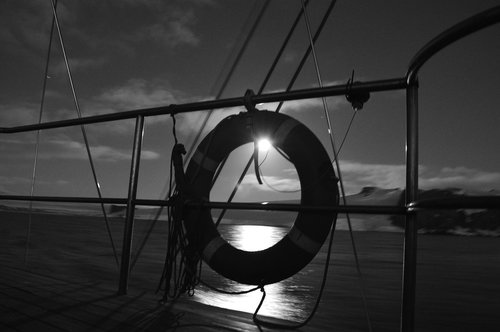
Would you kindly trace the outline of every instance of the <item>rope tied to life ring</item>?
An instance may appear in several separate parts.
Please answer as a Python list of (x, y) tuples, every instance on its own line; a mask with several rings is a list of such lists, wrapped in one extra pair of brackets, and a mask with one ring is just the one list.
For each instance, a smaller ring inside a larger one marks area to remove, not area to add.
[[(187, 199), (208, 201), (214, 176), (221, 163), (233, 150), (245, 144), (255, 142), (256, 137), (268, 137), (272, 139), (274, 147), (289, 157), (289, 161), (295, 166), (301, 185), (301, 204), (312, 206), (330, 206), (338, 204), (339, 196), (336, 177), (328, 155), (318, 138), (303, 124), (290, 116), (280, 113), (265, 111), (253, 111), (230, 116), (221, 121), (202, 141), (188, 164), (185, 175), (186, 185), (189, 189)], [(308, 264), (321, 248), (329, 233), (333, 222), (337, 213), (330, 211), (321, 212), (315, 211), (299, 212), (293, 225), (286, 236), (274, 245), (266, 249), (258, 251), (246, 251), (235, 248), (222, 237), (213, 222), (210, 209), (205, 207), (197, 207), (183, 210), (184, 227), (189, 245), (196, 248), (202, 258), (213, 270), (226, 277), (240, 283), (252, 285), (265, 285), (281, 281), (295, 274)]]

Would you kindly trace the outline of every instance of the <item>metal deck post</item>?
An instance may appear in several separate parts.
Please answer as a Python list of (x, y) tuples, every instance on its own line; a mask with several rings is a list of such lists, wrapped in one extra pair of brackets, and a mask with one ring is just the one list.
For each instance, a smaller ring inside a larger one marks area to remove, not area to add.
[(130, 268), (131, 251), (133, 234), (134, 221), (136, 198), (138, 182), (139, 169), (142, 146), (142, 142), (144, 131), (144, 115), (138, 115), (136, 121), (134, 139), (131, 164), (131, 169), (129, 181), (129, 186), (127, 202), (127, 210), (124, 231), (120, 272), (119, 288), (118, 293), (120, 295), (124, 295), (127, 293)]
[[(416, 274), (417, 254), (417, 214), (409, 212), (405, 218), (404, 253), (403, 276), (402, 309), (401, 316), (401, 331), (406, 332), (414, 331), (415, 315)], [(418, 193), (418, 82), (415, 80), (408, 85), (407, 90), (407, 130), (406, 153), (406, 184), (405, 205), (408, 207), (410, 203), (416, 202)]]

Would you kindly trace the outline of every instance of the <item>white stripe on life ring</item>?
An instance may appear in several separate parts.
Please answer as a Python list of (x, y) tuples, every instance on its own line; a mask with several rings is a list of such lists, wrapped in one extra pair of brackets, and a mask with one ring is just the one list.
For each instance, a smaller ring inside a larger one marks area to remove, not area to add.
[(196, 162), (201, 167), (211, 172), (215, 172), (218, 166), (218, 163), (208, 157), (198, 150), (197, 149), (192, 158), (192, 160)]
[(274, 134), (273, 140), (275, 145), (280, 146), (281, 143), (284, 142), (288, 135), (291, 131), (293, 129), (300, 124), (299, 122), (294, 119), (290, 118), (283, 122), (279, 127)]
[(227, 243), (222, 237), (218, 236), (212, 239), (206, 246), (203, 251), (203, 258), (206, 262), (210, 262), (210, 261), (212, 257), (220, 247)]
[(310, 238), (297, 228), (293, 226), (287, 235), (292, 242), (297, 246), (303, 250), (314, 255), (321, 249), (322, 243), (316, 241)]

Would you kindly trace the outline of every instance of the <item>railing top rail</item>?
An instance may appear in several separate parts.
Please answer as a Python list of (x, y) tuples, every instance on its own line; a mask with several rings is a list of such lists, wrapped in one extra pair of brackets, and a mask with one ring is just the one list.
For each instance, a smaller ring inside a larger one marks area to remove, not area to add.
[[(64, 120), (35, 124), (10, 127), (0, 127), (0, 133), (18, 133), (46, 129), (50, 129), (114, 121), (136, 118), (138, 116), (153, 116), (169, 114), (177, 114), (190, 112), (234, 107), (245, 106), (248, 101), (248, 96), (238, 97), (181, 104), (139, 109), (121, 112)], [(328, 86), (321, 88), (314, 88), (297, 90), (286, 92), (280, 92), (257, 95), (250, 97), (250, 101), (255, 104), (324, 97), (344, 95), (348, 91), (354, 92), (359, 91), (366, 91), (371, 92), (395, 90), (406, 88), (406, 78), (391, 79), (365, 82), (358, 82), (351, 84), (345, 84)]]
[(418, 72), (423, 65), (432, 57), (437, 53), (449, 45), (461, 39), (466, 36), (492, 25), (500, 22), (500, 6), (496, 6), (468, 18), (462, 21), (441, 33), (421, 48), (410, 61), (409, 68), (406, 75), (408, 84), (412, 84), (416, 82)]

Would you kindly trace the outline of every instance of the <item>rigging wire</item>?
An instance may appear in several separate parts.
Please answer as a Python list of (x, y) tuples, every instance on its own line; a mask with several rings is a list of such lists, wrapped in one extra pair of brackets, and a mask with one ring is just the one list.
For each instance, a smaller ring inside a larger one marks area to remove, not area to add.
[[(292, 78), (287, 87), (286, 91), (290, 91), (298, 77), (311, 51), (311, 45), (309, 45), (300, 62)], [(325, 25), (327, 20), (331, 13), (335, 5), (336, 1), (331, 1), (329, 6), (325, 12), (322, 20), (317, 29), (313, 40), (316, 41)], [(237, 190), (248, 171), (254, 159), (251, 156), (228, 199), (227, 202), (231, 202), (235, 195)], [(219, 225), (227, 209), (223, 209), (216, 222), (216, 226)], [(295, 28), (300, 17), (304, 13), (304, 8), (302, 8), (291, 30)], [(329, 262), (328, 259), (325, 268), (325, 273), (323, 279), (323, 289), (326, 282), (327, 271)], [(306, 322), (310, 320), (319, 306), (319, 298), (315, 307)], [(280, 103), (274, 112), (280, 112), (283, 102)], [(254, 322), (257, 322), (257, 312), (256, 310)], [(259, 93), (263, 91), (263, 87), (260, 88)], [(279, 56), (284, 48), (284, 47), (281, 48)], [(288, 42), (289, 38), (287, 38), (284, 43)], [(277, 62), (276, 60), (273, 64), (275, 66)], [(261, 325), (265, 322), (260, 321)], [(330, 236), (333, 238), (333, 232)], [(273, 66), (270, 70), (274, 70)], [(334, 229), (332, 228), (332, 233)]]
[[(331, 232), (329, 244), (328, 257), (328, 261), (326, 262), (320, 294), (322, 294), (326, 281), (327, 273), (333, 240), (333, 234), (335, 227), (333, 227)], [(260, 288), (264, 295), (254, 315), (254, 321), (257, 323), (266, 324), (266, 323), (258, 320), (257, 315), (258, 311), (263, 303), (265, 296), (265, 291), (263, 287), (258, 287), (250, 290), (247, 292), (253, 291)], [(304, 326), (311, 319), (314, 313), (319, 305), (320, 300), (320, 296), (319, 296), (312, 314), (305, 321), (297, 327)], [(311, 49), (314, 56), (314, 47), (315, 46), (311, 45)], [(213, 288), (208, 285), (206, 285), (210, 288), (214, 289)], [(334, 225), (336, 225), (336, 221), (335, 219)], [(304, 7), (304, 1), (302, 1), (303, 5)], [(276, 110), (279, 111), (279, 108)], [(246, 173), (246, 169), (245, 171), (244, 173)], [(332, 2), (335, 3), (335, 1)], [(351, 122), (352, 125), (352, 119)], [(330, 131), (331, 133), (331, 128)]]
[[(215, 98), (216, 100), (220, 98), (225, 90), (229, 82), (232, 77), (235, 70), (247, 48), (250, 42), (253, 37), (256, 30), (259, 25), (264, 14), (268, 7), (270, 0), (266, 0), (262, 6), (258, 14), (256, 19), (252, 25), (244, 41), (242, 46), (238, 52), (234, 61), (230, 69), (217, 94)], [(210, 110), (207, 115), (196, 137), (191, 146), (187, 155), (187, 158), (190, 158), (194, 151), (203, 131), (207, 125), (209, 117), (212, 115), (214, 110)]]
[(350, 131), (358, 111), (356, 110), (354, 110), (346, 131), (346, 132), (343, 137), (342, 141), (338, 149), (337, 154), (337, 159), (340, 154)]
[[(273, 191), (285, 193), (291, 193), (298, 192), (301, 190), (280, 190), (274, 187), (267, 182), (263, 173), (261, 167), (267, 159), (269, 154), (268, 150), (263, 160), (259, 163), (258, 167), (259, 173), (264, 184)], [(344, 134), (340, 145), (337, 151), (337, 158), (338, 158), (349, 134), (356, 116), (356, 115), (360, 108), (353, 107), (353, 113), (350, 120), (345, 133)], [(275, 147), (276, 151), (283, 156), (284, 159), (290, 161), (288, 157), (279, 148)], [(354, 77), (354, 69), (352, 75), (347, 84), (352, 84)], [(217, 172), (214, 177), (218, 177), (218, 172), (220, 172), (221, 168), (218, 168)], [(336, 159), (332, 160), (332, 164), (336, 161), (334, 160)]]
[[(286, 93), (290, 91), (295, 83), (311, 51), (310, 44), (309, 46), (303, 55), (301, 60), (295, 71), (293, 76), (286, 89)], [(248, 162), (243, 170), (241, 175), (233, 189), (227, 201), (228, 203), (232, 202), (238, 188), (241, 184), (251, 165), (253, 161), (253, 157), (250, 157)], [(332, 1), (327, 9), (324, 14), (321, 22), (317, 29), (314, 37), (314, 41), (316, 41), (324, 27), (335, 5), (335, 1)], [(297, 24), (299, 20), (303, 14), (303, 9), (301, 8), (300, 12), (291, 29), (295, 29)], [(228, 209), (223, 209), (220, 214), (216, 223), (219, 224), (227, 210)], [(280, 102), (274, 112), (280, 112), (280, 111), (284, 102)], [(284, 41), (288, 42), (289, 38)], [(263, 87), (260, 91), (259, 92), (263, 91)]]
[[(260, 162), (259, 166), (259, 170), (261, 178), (264, 184), (273, 191), (285, 193), (291, 193), (300, 192), (301, 190), (302, 189), (294, 190), (282, 190), (278, 189), (265, 180), (265, 176), (262, 171), (261, 167), (267, 159), (269, 152), (268, 150), (263, 160)], [(342, 141), (338, 149), (337, 154), (337, 158), (338, 158), (340, 154), (352, 127), (354, 121), (358, 110), (354, 110), (349, 123), (347, 127), (346, 132), (344, 133)], [(276, 149), (286, 160), (290, 160), (288, 158), (283, 152), (278, 149)], [(220, 172), (220, 168), (216, 171)], [(217, 172), (216, 175), (214, 176), (217, 176)], [(334, 163), (334, 161), (331, 162)]]
[[(50, 61), (50, 57), (52, 46), (53, 37), (53, 33), (55, 25), (55, 20), (53, 16), (52, 19), (50, 33), (45, 66), (44, 73), (44, 78), (42, 88), (42, 92), (39, 112), (38, 121), (39, 125), (41, 123), (43, 114), (48, 76), (48, 72)], [(30, 193), (30, 197), (34, 197), (35, 183), (36, 183), (37, 167), (39, 151), (41, 129), (36, 131), (35, 147), (34, 158), (33, 162), (31, 182)], [(27, 264), (27, 260), (29, 253), (29, 248), (31, 237), (31, 229), (33, 214), (33, 201), (30, 200), (29, 205), (28, 225), (27, 228), (25, 249), (24, 262), (25, 266)], [(55, 8), (57, 5), (57, 0), (53, 3)]]
[[(333, 234), (336, 227), (336, 219), (331, 231), (329, 245), (322, 282), (320, 289), (320, 294), (323, 293), (328, 273), (328, 268), (331, 255), (331, 250), (333, 242)], [(287, 88), (287, 91), (291, 89), (313, 47), (309, 46), (300, 63), (290, 83)], [(332, 1), (325, 14), (322, 21), (319, 26), (313, 40), (316, 41), (328, 18), (336, 2), (337, 1)], [(306, 325), (313, 316), (319, 306), (321, 296), (318, 296), (316, 303), (309, 317), (303, 322), (295, 326), (276, 326), (274, 327), (287, 328), (298, 328)], [(231, 202), (238, 187), (241, 183), (251, 164), (254, 159), (250, 158), (239, 179), (238, 182), (230, 196), (227, 202)], [(262, 290), (263, 294), (262, 300), (254, 314), (253, 318), (258, 327), (261, 325), (273, 325), (258, 319), (257, 314), (265, 298), (265, 291), (263, 285), (260, 289)], [(224, 209), (216, 223), (217, 226), (220, 222), (225, 211)], [(275, 112), (279, 112), (283, 104), (281, 101)]]
[[(53, 15), (64, 61), (73, 98), (78, 118), (82, 118), (82, 115), (77, 96), (71, 72), (63, 38), (58, 16), (54, 1), (55, 0), (50, 0), (52, 4)], [(85, 127), (84, 125), (80, 125), (81, 130), (93, 177), (99, 199), (103, 199), (100, 185), (90, 149)], [(113, 239), (104, 203), (101, 202), (101, 208), (110, 241), (113, 251), (116, 264), (119, 267), (119, 262), (117, 253)]]
[[(287, 87), (286, 92), (290, 91), (297, 79), (299, 74), (300, 74), (302, 69), (312, 50), (311, 44), (309, 45), (300, 62), (294, 74)], [(321, 34), (321, 33), (336, 3), (336, 0), (332, 0), (324, 15), (318, 27), (317, 27), (315, 35), (312, 39), (314, 45)], [(285, 101), (281, 101), (275, 111), (278, 112), (280, 111)], [(303, 6), (306, 7), (308, 6)]]
[[(312, 312), (306, 320), (302, 323), (294, 327), (284, 327), (287, 328), (295, 328), (300, 327), (306, 325), (313, 316), (319, 305), (321, 294), (323, 293), (326, 282), (328, 271), (329, 262), (330, 258), (333, 241), (333, 234), (335, 229), (336, 219), (334, 222), (334, 226), (331, 231), (330, 237), (329, 246), (327, 257), (328, 259), (325, 265), (324, 273), (320, 291), (320, 295), (319, 295), (314, 308)], [(257, 314), (265, 298), (265, 290), (263, 286), (259, 287), (263, 293), (262, 299), (254, 314), (253, 318), (257, 325), (270, 325), (266, 322), (261, 321), (257, 318)], [(314, 49), (312, 44), (311, 49), (314, 56)], [(249, 292), (255, 290), (259, 288), (255, 288), (248, 291)], [(246, 172), (247, 168), (242, 175), (243, 177)], [(213, 289), (210, 285), (206, 285), (210, 288)], [(215, 289), (214, 290), (220, 291), (222, 290)], [(352, 124), (353, 119), (352, 119), (350, 124)], [(278, 327), (283, 327), (282, 325)]]
[[(261, 86), (259, 93), (262, 92), (270, 76), (270, 73), (273, 71), (287, 44), (293, 31), (297, 25), (299, 21), (303, 11), (301, 8), (301, 10), (280, 50), (268, 73), (264, 82)], [(224, 293), (238, 294), (245, 293), (257, 290), (258, 288), (251, 289), (246, 291), (234, 293), (235, 292), (227, 292), (216, 288), (205, 283), (199, 278), (199, 282), (204, 283), (208, 287), (214, 290)], [(247, 172), (251, 164), (254, 159), (252, 157), (247, 164), (245, 169), (241, 175), (239, 182), (240, 184)], [(223, 211), (215, 224), (217, 228), (223, 216), (225, 211)], [(303, 60), (297, 69), (297, 71), (300, 71), (305, 61), (303, 58)], [(334, 5), (331, 5), (328, 12), (324, 15), (328, 17)], [(219, 170), (222, 169), (224, 162), (219, 166)], [(236, 190), (233, 190), (232, 196), (235, 194)], [(321, 30), (324, 24), (318, 29)], [(295, 77), (298, 77), (297, 73), (295, 73)], [(307, 57), (307, 51), (304, 57)], [(229, 201), (233, 200), (231, 196)], [(289, 89), (291, 89), (291, 85), (289, 85)], [(287, 159), (287, 156), (283, 156)], [(201, 268), (199, 272), (201, 274)]]
[[(246, 35), (245, 39), (234, 60), (216, 95), (214, 100), (220, 99), (225, 90), (249, 44), (271, 0), (267, 0), (262, 6), (255, 20)], [(209, 119), (213, 114), (214, 110), (210, 110), (204, 114), (206, 114), (201, 126), (186, 155), (186, 159), (190, 159), (195, 149), (203, 131), (208, 123)], [(257, 2), (252, 12), (247, 19), (247, 21), (244, 26), (249, 25), (250, 19), (254, 14), (253, 13), (257, 8)], [(243, 29), (237, 39), (243, 38), (244, 30), (246, 29)], [(216, 81), (213, 87), (217, 86), (217, 82), (221, 80), (222, 76), (219, 76)]]
[[(346, 217), (348, 222), (348, 226), (354, 255), (356, 268), (360, 284), (361, 294), (369, 331), (372, 331), (372, 327), (368, 309), (366, 294), (358, 256), (349, 213), (346, 213)], [(331, 124), (326, 98), (322, 98), (324, 112), (327, 122), (329, 136), (332, 149), (334, 154), (334, 158), (340, 185), (343, 204), (347, 205), (346, 197), (342, 177), (339, 161)], [(318, 83), (320, 87), (323, 87), (319, 65), (313, 41), (312, 39), (309, 18), (306, 7), (304, 9), (304, 0), (301, 0), (304, 11), (304, 16), (307, 30), (312, 50), (312, 54), (314, 62)]]
[[(267, 73), (257, 93), (257, 94), (261, 94), (264, 90), (266, 86), (285, 50), (303, 14), (303, 9), (301, 9), (296, 17), (287, 34)], [(213, 185), (216, 181), (221, 171), (227, 160), (226, 157), (221, 163), (214, 177), (212, 184)], [(227, 210), (223, 209), (220, 214), (216, 223), (218, 226)], [(227, 202), (231, 202), (235, 194), (235, 190), (241, 183), (242, 180), (237, 182), (235, 189), (233, 189), (234, 193), (233, 192)], [(251, 157), (243, 172), (243, 178), (247, 172), (253, 159)], [(306, 7), (308, 4), (310, 0), (306, 0)]]
[[(262, 320), (257, 317), (258, 312), (265, 298), (265, 292), (262, 288), (263, 294), (262, 299), (253, 316), (253, 320), (257, 325), (268, 326), (273, 328), (292, 329), (297, 329), (306, 325), (312, 318), (315, 314), (319, 306), (324, 289), (325, 288), (333, 243), (333, 239), (337, 221), (335, 217), (330, 233), (330, 237), (328, 246), (327, 255), (325, 262), (322, 280), (319, 292), (315, 304), (308, 317), (303, 322), (293, 325), (288, 325), (272, 323)], [(302, 68), (307, 58), (311, 52), (315, 58), (315, 52), (314, 45), (327, 20), (326, 19), (330, 14), (336, 4), (336, 0), (332, 0), (316, 32), (314, 37), (311, 37), (310, 27), (308, 26), (309, 46), (306, 53), (307, 57), (304, 56), (298, 68)], [(308, 24), (308, 16), (305, 2), (301, 1), (305, 21), (307, 26)], [(275, 112), (279, 112), (284, 102), (280, 102)], [(292, 79), (294, 83), (298, 76), (298, 71)], [(290, 81), (289, 88), (294, 84)]]
[[(239, 49), (235, 58), (231, 65), (231, 67), (217, 93), (215, 99), (220, 99), (234, 73), (236, 68), (239, 63), (263, 16), (271, 0), (266, 0), (259, 11), (255, 20), (249, 30), (240, 49)], [(154, 221), (148, 230), (131, 264), (131, 269), (133, 269), (148, 239), (160, 216), (163, 211), (163, 207), (161, 207), (153, 218)], [(202, 124), (186, 155), (186, 159), (189, 159), (193, 153), (197, 143), (210, 118), (214, 111), (215, 110), (210, 110), (206, 114)], [(258, 9), (257, 2), (253, 9), (247, 18), (244, 27), (248, 25), (251, 21), (249, 20), (255, 15), (254, 12)], [(216, 83), (222, 79), (222, 71), (214, 84), (212, 89), (213, 91), (218, 84)], [(162, 193), (160, 197), (169, 197), (170, 188), (167, 193)], [(246, 29), (242, 29), (237, 40), (241, 36), (242, 38)], [(173, 125), (175, 131), (175, 122)], [(232, 57), (230, 56), (226, 62)], [(173, 183), (168, 185), (175, 185)], [(222, 170), (222, 164), (220, 168)]]
[[(301, 9), (284, 40), (280, 49), (275, 57), (271, 66), (267, 73), (265, 78), (259, 89), (258, 94), (262, 93), (276, 67), (278, 62), (287, 46), (303, 14), (303, 9)], [(242, 48), (239, 52), (217, 96), (220, 97), (241, 58), (244, 50), (254, 32), (258, 22), (255, 22), (250, 30), (249, 34), (245, 40)], [(310, 47), (309, 47), (303, 57), (299, 65), (294, 74), (291, 84), (287, 88), (287, 92), (291, 89), (310, 52)], [(238, 186), (242, 181), (251, 165), (253, 158), (250, 159), (243, 171), (238, 183), (229, 197), (228, 202), (231, 202), (234, 197)], [(208, 120), (206, 118), (198, 133), (197, 138), (191, 146), (186, 159), (191, 155), (196, 145), (195, 144), (204, 129)], [(333, 7), (334, 6), (330, 5), (317, 31), (315, 38), (319, 35)], [(156, 222), (163, 210), (164, 209), (160, 209), (154, 218), (155, 221), (148, 231), (148, 233), (141, 246), (142, 248), (147, 240)], [(215, 182), (224, 166), (227, 159), (224, 159), (219, 167), (217, 172), (214, 177), (213, 184)], [(227, 209), (223, 209), (220, 214), (215, 224), (219, 225)], [(134, 267), (141, 251), (139, 250), (131, 265), (132, 269)], [(264, 12), (262, 9), (257, 19), (259, 21)], [(265, 2), (263, 9), (267, 8), (268, 2)], [(306, 0), (306, 7), (309, 1), (310, 0)], [(279, 108), (275, 111), (279, 112)]]
[[(303, 14), (303, 9), (302, 7), (299, 13), (295, 19), (287, 35), (284, 40), (280, 49), (275, 57), (275, 58), (268, 72), (265, 77), (257, 94), (261, 94), (266, 86), (279, 61), (294, 32)], [(310, 0), (306, 0), (305, 6), (307, 6)]]

